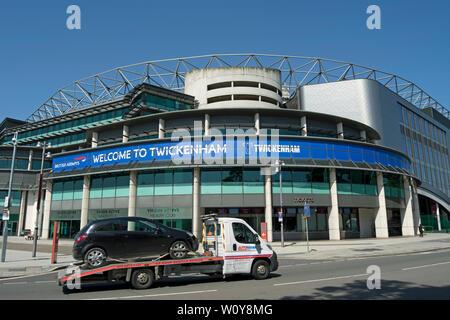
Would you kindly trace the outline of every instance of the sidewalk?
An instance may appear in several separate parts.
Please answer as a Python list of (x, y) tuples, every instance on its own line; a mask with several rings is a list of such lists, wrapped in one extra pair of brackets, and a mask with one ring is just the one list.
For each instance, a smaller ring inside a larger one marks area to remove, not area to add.
[(306, 241), (285, 241), (283, 248), (280, 242), (275, 242), (271, 244), (279, 257), (315, 260), (333, 260), (382, 256), (425, 252), (447, 249), (450, 249), (450, 234), (446, 233), (425, 233), (423, 237), (393, 237), (385, 239), (378, 239), (374, 238), (366, 239), (349, 239), (337, 241), (324, 240), (314, 241), (310, 241), (309, 246), (310, 252), (307, 254), (307, 245)]
[[(415, 253), (450, 249), (450, 234), (442, 233), (426, 233), (423, 238), (417, 237), (396, 237), (385, 239), (351, 239), (336, 241), (322, 240), (310, 241), (310, 252), (307, 254), (306, 241), (286, 241), (283, 248), (280, 242), (271, 243), (279, 258), (289, 259), (326, 260), (334, 260), (369, 257)], [(36, 258), (32, 258), (32, 241), (25, 240), (21, 237), (8, 237), (8, 246), (5, 263), (0, 262), (0, 277), (8, 277), (38, 274), (64, 268), (75, 261), (71, 255), (73, 240), (60, 240), (57, 264), (50, 265), (52, 240), (38, 240), (38, 250)]]

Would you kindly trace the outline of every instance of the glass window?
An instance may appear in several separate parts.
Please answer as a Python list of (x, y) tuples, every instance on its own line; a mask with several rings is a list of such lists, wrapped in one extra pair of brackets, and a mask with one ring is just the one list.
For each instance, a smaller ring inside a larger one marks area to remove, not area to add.
[(83, 179), (79, 180), (75, 180), (74, 182), (73, 189), (74, 189), (73, 198), (74, 200), (78, 200), (82, 199), (83, 187), (84, 183)]
[(222, 171), (222, 193), (225, 194), (242, 194), (243, 192), (242, 173), (242, 169), (240, 168), (230, 168), (232, 169)]
[(73, 181), (65, 181), (63, 184), (63, 200), (72, 200), (73, 198)]
[(137, 196), (153, 196), (154, 190), (154, 174), (152, 173), (139, 173), (138, 175), (138, 179)]
[(173, 174), (173, 170), (163, 170), (161, 171), (157, 171), (155, 174), (155, 190), (154, 188), (155, 195), (172, 195)]
[(128, 197), (129, 195), (129, 188), (130, 178), (128, 174), (126, 175), (121, 175), (116, 177), (116, 197)]
[(62, 200), (63, 192), (63, 182), (55, 182), (53, 185), (52, 196), (52, 200)]
[(261, 175), (260, 169), (244, 169), (243, 174), (243, 192), (249, 194), (264, 194), (264, 180), (263, 175)]
[[(282, 168), (281, 176), (282, 182), (281, 180), (282, 186), (282, 192), (285, 194), (290, 194), (293, 192), (292, 185), (292, 172), (290, 169)], [(280, 193), (280, 173), (278, 173), (272, 176), (272, 185), (273, 193)]]
[(204, 194), (221, 194), (221, 171), (217, 170), (208, 170), (206, 169), (201, 171), (201, 193)]
[(238, 223), (234, 222), (233, 224), (232, 222), (232, 227), (234, 236), (237, 242), (247, 244), (254, 244), (255, 242), (255, 237), (253, 232), (245, 225), (241, 223)]
[(110, 177), (105, 177), (104, 176), (103, 181), (102, 198), (115, 197), (115, 177), (109, 176)]
[(311, 186), (312, 179), (311, 170), (309, 169), (295, 169), (292, 171), (293, 183), (293, 193), (312, 193)]
[(183, 169), (181, 170), (174, 170), (174, 175), (173, 180), (174, 178), (173, 193), (174, 195), (179, 194), (192, 194), (192, 190), (193, 176), (192, 170), (188, 169)]
[(102, 196), (102, 179), (101, 177), (91, 178), (90, 194), (90, 198), (101, 198)]

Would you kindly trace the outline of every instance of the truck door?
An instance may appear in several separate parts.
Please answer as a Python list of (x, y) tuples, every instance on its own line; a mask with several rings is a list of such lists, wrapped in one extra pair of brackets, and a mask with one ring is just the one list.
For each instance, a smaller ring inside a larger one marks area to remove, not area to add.
[(231, 224), (232, 234), (230, 235), (232, 238), (232, 245), (231, 252), (227, 252), (227, 258), (233, 261), (233, 268), (235, 273), (250, 273), (253, 260), (261, 251), (261, 247), (255, 244), (255, 232), (250, 229), (246, 224), (239, 222), (232, 222)]

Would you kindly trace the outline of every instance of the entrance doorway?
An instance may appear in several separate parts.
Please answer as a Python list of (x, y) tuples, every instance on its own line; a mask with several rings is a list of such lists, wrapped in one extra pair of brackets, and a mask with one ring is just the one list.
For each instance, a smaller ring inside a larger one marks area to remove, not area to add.
[(205, 208), (205, 214), (211, 214), (215, 213), (221, 216), (233, 217), (242, 219), (248, 223), (256, 232), (260, 234), (261, 230), (261, 223), (265, 221), (264, 208)]
[[(76, 235), (80, 230), (80, 221), (78, 220), (61, 220), (60, 223), (60, 238), (69, 239), (74, 239)], [(53, 236), (54, 221), (50, 221), (50, 238), (54, 237)]]
[(402, 229), (401, 216), (400, 209), (388, 209), (388, 233), (389, 237), (394, 236), (402, 236)]

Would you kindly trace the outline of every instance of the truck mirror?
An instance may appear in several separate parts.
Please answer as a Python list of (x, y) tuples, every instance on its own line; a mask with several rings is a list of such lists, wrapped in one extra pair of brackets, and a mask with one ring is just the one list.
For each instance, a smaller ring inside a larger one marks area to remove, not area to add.
[(260, 245), (260, 242), (258, 234), (254, 234), (254, 243), (258, 245), (259, 243)]

